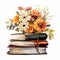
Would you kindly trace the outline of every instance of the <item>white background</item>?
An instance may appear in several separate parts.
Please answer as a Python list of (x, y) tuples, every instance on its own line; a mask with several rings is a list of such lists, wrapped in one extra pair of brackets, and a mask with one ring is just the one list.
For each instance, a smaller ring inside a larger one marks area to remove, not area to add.
[[(60, 45), (59, 47), (60, 43), (60, 4), (59, 0), (0, 0), (0, 59), (3, 60), (41, 60), (39, 59), (44, 60), (42, 59), (47, 60), (59, 60), (60, 58)], [(50, 11), (51, 15), (53, 15), (51, 22), (51, 26), (52, 24), (51, 29), (52, 27), (55, 31), (54, 35), (55, 35), (53, 40), (49, 41), (48, 49), (47, 50), (48, 54), (46, 55), (8, 55), (6, 54), (9, 49), (7, 47), (9, 44), (9, 33), (11, 33), (7, 30), (6, 29), (5, 23), (6, 21), (7, 20), (15, 15), (15, 11), (16, 11), (18, 6), (24, 6), (22, 7), (26, 6), (24, 7), (29, 6), (36, 7), (38, 4), (41, 8), (45, 8), (43, 7), (48, 6)]]

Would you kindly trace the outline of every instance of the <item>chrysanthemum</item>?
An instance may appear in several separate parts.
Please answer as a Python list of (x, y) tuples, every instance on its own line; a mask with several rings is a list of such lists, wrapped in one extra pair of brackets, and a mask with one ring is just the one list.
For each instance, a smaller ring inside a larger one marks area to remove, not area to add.
[(33, 33), (34, 32), (33, 25), (34, 24), (29, 24), (29, 28), (25, 31), (28, 33)]
[(31, 10), (30, 12), (31, 16), (35, 18), (40, 17), (41, 17), (41, 12), (37, 10), (33, 9), (35, 10)]
[(18, 24), (19, 24), (20, 20), (19, 22), (19, 17), (18, 13), (15, 17), (14, 15), (13, 22), (13, 23)]
[(40, 32), (44, 32), (46, 29), (46, 21), (44, 19), (40, 18), (38, 19), (34, 22), (34, 26), (33, 26), (36, 31)]
[(30, 13), (31, 17), (30, 22), (34, 22), (37, 18), (42, 17), (41, 12), (39, 10), (35, 9), (31, 10)]

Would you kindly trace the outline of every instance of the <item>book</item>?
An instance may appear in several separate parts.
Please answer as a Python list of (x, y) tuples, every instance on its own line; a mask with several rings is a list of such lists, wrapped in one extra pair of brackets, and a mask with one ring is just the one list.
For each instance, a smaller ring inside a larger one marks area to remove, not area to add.
[[(9, 45), (21, 46), (37, 46), (37, 41), (36, 40), (28, 41), (24, 41), (14, 40), (10, 40), (11, 44)], [(38, 45), (44, 47), (48, 45), (48, 42), (45, 40), (41, 41), (40, 39), (38, 42)]]
[(13, 35), (12, 33), (10, 39), (13, 40), (25, 40), (25, 35), (22, 33), (14, 33)]
[(39, 33), (37, 34), (33, 33), (31, 34), (25, 34), (26, 38), (26, 40), (38, 40), (36, 39), (41, 40), (46, 40), (47, 38), (47, 34), (45, 33)]
[(47, 38), (47, 34), (45, 33), (37, 33), (39, 34), (31, 33), (33, 34), (29, 33), (31, 34), (25, 33), (26, 34), (21, 33), (17, 33), (15, 34), (11, 34), (11, 39), (16, 40), (38, 40), (36, 39), (41, 40), (46, 40)]
[(38, 54), (37, 47), (27, 47), (29, 48), (23, 47), (9, 47), (10, 49), (8, 52), (8, 54), (15, 55), (28, 55), (41, 54), (46, 54), (47, 52), (46, 51), (46, 47), (39, 47), (38, 51), (39, 49), (39, 53)]

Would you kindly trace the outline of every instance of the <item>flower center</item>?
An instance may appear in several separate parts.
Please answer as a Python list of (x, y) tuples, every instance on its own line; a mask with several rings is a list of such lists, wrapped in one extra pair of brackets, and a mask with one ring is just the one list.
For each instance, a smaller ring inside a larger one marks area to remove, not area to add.
[(27, 18), (25, 16), (22, 18)]
[(25, 25), (22, 26), (25, 27)]
[(41, 24), (39, 24), (40, 28), (42, 28), (44, 26)]

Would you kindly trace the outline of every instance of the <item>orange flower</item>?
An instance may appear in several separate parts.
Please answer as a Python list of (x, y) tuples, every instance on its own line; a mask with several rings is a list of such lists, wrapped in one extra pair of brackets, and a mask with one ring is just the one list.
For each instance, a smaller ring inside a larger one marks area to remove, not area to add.
[(41, 29), (36, 22), (35, 22), (33, 26), (33, 27), (36, 33), (37, 32), (41, 32)]
[(42, 18), (37, 18), (36, 21), (37, 24), (43, 23), (44, 19)]
[(24, 9), (28, 11), (32, 9), (32, 7), (28, 7), (24, 8)]
[(21, 7), (18, 7), (19, 10), (23, 10), (24, 8), (20, 6)]
[(30, 14), (32, 15), (30, 16), (41, 17), (41, 15), (40, 11), (33, 9), (35, 10), (31, 10)]
[(47, 28), (46, 25), (46, 21), (43, 21), (43, 23), (41, 23), (40, 27), (43, 33)]
[(13, 23), (18, 24), (19, 24), (19, 15), (17, 14), (13, 19)]
[(40, 18), (39, 18), (34, 22), (34, 26), (33, 26), (36, 31), (41, 32), (45, 31), (46, 29), (46, 21), (44, 19)]
[(34, 32), (33, 25), (34, 24), (29, 24), (29, 28), (25, 31), (28, 33), (30, 33)]

